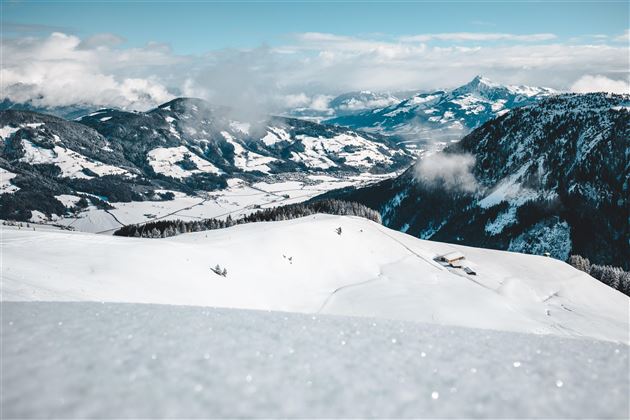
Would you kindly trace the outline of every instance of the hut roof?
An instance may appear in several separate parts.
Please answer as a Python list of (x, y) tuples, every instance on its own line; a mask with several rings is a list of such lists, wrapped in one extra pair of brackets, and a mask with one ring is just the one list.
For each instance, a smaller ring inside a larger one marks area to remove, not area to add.
[(465, 258), (463, 254), (461, 252), (455, 251), (440, 256), (440, 259), (448, 262), (460, 260)]

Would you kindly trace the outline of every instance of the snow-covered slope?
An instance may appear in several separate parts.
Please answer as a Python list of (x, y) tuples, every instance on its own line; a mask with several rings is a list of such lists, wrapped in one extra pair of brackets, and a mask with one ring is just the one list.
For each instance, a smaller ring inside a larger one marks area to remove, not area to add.
[(222, 309), (133, 304), (32, 302), (1, 304), (1, 401), (4, 418), (428, 418), (629, 418), (628, 346), (606, 342), (470, 329), (374, 319)]
[(478, 75), (471, 82), (450, 91), (441, 90), (428, 93), (421, 93), (392, 105), (380, 107), (349, 115), (342, 115), (325, 122), (338, 125), (400, 135), (404, 137), (409, 145), (425, 149), (429, 147), (442, 147), (450, 141), (459, 139), (469, 131), (491, 119), (504, 114), (513, 108), (525, 105), (556, 93), (553, 89), (525, 86), (506, 86), (495, 83)]
[[(318, 215), (291, 221), (242, 225), (227, 229), (188, 234), (166, 239), (135, 239), (76, 233), (4, 229), (2, 241), (3, 261), (1, 289), (3, 300), (40, 300), (129, 302), (195, 305), (365, 316), (531, 333), (587, 337), (628, 343), (628, 298), (565, 263), (551, 258), (473, 248), (420, 240), (360, 218)], [(454, 250), (461, 251), (466, 257), (464, 264), (476, 271), (478, 275), (468, 275), (461, 269), (447, 268), (434, 261), (434, 257)], [(217, 265), (228, 270), (227, 277), (216, 275), (211, 269)]]

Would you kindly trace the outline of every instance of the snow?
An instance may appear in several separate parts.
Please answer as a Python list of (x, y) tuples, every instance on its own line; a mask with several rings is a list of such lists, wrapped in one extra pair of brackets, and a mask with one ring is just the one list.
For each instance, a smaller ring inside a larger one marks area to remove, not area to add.
[(30, 221), (36, 223), (40, 223), (44, 222), (48, 220), (48, 218), (45, 214), (41, 212), (36, 210), (32, 210), (31, 212), (31, 216), (29, 220)]
[(567, 222), (558, 220), (559, 221), (544, 221), (536, 224), (520, 235), (512, 239), (508, 247), (510, 251), (542, 254), (548, 251), (552, 256), (566, 260), (569, 258), (572, 243), (571, 238), (571, 229)]
[(290, 143), (291, 139), (291, 136), (285, 129), (277, 127), (268, 127), (268, 130), (265, 136), (260, 139), (265, 145), (270, 146), (279, 142), (285, 141)]
[(62, 177), (90, 179), (94, 177), (84, 174), (83, 169), (87, 169), (93, 172), (99, 176), (119, 174), (118, 175), (134, 176), (124, 169), (93, 160), (79, 153), (61, 146), (54, 146), (52, 149), (40, 147), (27, 140), (22, 140), (22, 145), (24, 149), (24, 156), (18, 160), (31, 164), (53, 164), (60, 168)]
[(511, 205), (506, 211), (499, 213), (495, 219), (487, 223), (485, 227), (486, 232), (491, 235), (495, 235), (499, 234), (507, 227), (517, 222), (517, 207)]
[(20, 188), (12, 184), (11, 180), (17, 176), (16, 174), (9, 171), (3, 168), (0, 168), (0, 194), (4, 194), (6, 193), (10, 194), (15, 192), (19, 190)]
[(235, 140), (231, 134), (226, 131), (220, 132), (227, 142), (233, 145), (234, 149), (234, 165), (246, 172), (257, 171), (265, 173), (269, 173), (272, 169), (267, 164), (276, 161), (275, 158), (264, 156), (254, 152), (245, 150), (243, 146)]
[[(162, 147), (156, 148), (148, 152), (147, 156), (149, 164), (156, 173), (179, 179), (191, 176), (196, 173), (207, 173), (220, 174), (221, 170), (211, 163), (201, 158), (192, 152), (186, 146), (179, 146), (170, 148)], [(184, 160), (187, 155), (190, 161), (195, 164), (197, 168), (190, 170), (182, 168), (178, 163)]]
[(504, 201), (511, 201), (515, 204), (521, 204), (527, 201), (535, 199), (539, 196), (540, 193), (523, 187), (519, 181), (525, 174), (532, 164), (532, 161), (526, 163), (517, 171), (499, 182), (497, 185), (486, 197), (479, 201), (479, 206), (483, 208), (490, 208)]
[(1, 402), (5, 418), (464, 418), (628, 418), (628, 346), (611, 343), (373, 319), (210, 308), (108, 303), (6, 303), (2, 303)]
[(391, 164), (391, 158), (382, 152), (383, 147), (372, 141), (367, 140), (360, 136), (355, 134), (340, 134), (331, 138), (315, 137), (300, 135), (295, 137), (301, 141), (305, 148), (304, 152), (292, 152), (292, 160), (303, 163), (309, 167), (313, 168), (328, 169), (338, 165), (325, 155), (332, 152), (336, 156), (345, 159), (345, 164), (357, 168), (363, 168), (368, 169), (379, 163)]
[(1, 128), (0, 129), (0, 139), (5, 140), (9, 138), (13, 134), (21, 129), (21, 127), (18, 127), (6, 126)]
[(0, 139), (5, 140), (7, 139), (16, 132), (23, 128), (37, 128), (43, 125), (45, 123), (25, 123), (17, 127), (7, 126), (0, 128)]
[[(547, 257), (481, 249), (421, 240), (360, 218), (319, 215), (289, 221), (241, 225), (228, 229), (187, 234), (165, 239), (137, 239), (68, 232), (45, 232), (4, 229), (2, 243), (4, 263), (1, 289), (3, 300), (128, 302), (210, 306), (373, 317), (467, 327), (550, 335), (581, 337), (628, 343), (628, 297), (564, 263)], [(444, 267), (432, 259), (455, 250), (465, 255), (465, 264), (477, 272), (476, 276), (465, 275), (464, 270)], [(215, 275), (209, 268), (218, 264), (228, 270), (227, 278)], [(37, 255), (38, 263), (32, 264), (32, 255)], [(337, 227), (342, 227), (343, 235), (336, 234)]]
[(244, 122), (235, 121), (231, 121), (229, 125), (231, 129), (241, 132), (242, 134), (249, 135), (250, 127), (251, 127), (250, 123)]
[(498, 100), (490, 105), (493, 112), (497, 112), (503, 109), (504, 109), (506, 101), (507, 100)]
[(66, 207), (68, 208), (72, 208), (73, 207), (80, 201), (81, 197), (65, 194), (61, 194), (54, 197), (58, 200)]

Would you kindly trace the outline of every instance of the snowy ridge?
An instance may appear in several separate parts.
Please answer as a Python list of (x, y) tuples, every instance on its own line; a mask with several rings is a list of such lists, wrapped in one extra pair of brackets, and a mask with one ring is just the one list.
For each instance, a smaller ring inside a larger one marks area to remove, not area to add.
[(438, 146), (443, 142), (459, 139), (469, 131), (491, 119), (504, 114), (513, 108), (536, 102), (541, 99), (559, 93), (552, 89), (539, 87), (521, 86), (504, 86), (493, 82), (486, 78), (478, 76), (470, 82), (449, 92), (443, 90), (419, 94), (391, 105), (362, 112), (351, 115), (339, 116), (325, 122), (360, 129), (396, 134), (404, 137), (417, 147)]
[[(375, 317), (488, 329), (591, 338), (628, 343), (628, 298), (567, 264), (550, 258), (488, 250), (420, 240), (360, 218), (318, 215), (291, 221), (242, 225), (227, 229), (187, 234), (163, 240), (125, 238), (86, 234), (5, 229), (2, 244), (4, 261), (2, 295), (5, 301), (39, 300), (128, 302), (212, 306)], [(470, 276), (460, 269), (444, 267), (433, 259), (450, 251), (461, 251), (465, 257), (465, 264), (478, 273)], [(209, 269), (217, 265), (227, 270), (227, 277), (218, 276)], [(29, 263), (32, 254), (38, 255), (38, 265)]]

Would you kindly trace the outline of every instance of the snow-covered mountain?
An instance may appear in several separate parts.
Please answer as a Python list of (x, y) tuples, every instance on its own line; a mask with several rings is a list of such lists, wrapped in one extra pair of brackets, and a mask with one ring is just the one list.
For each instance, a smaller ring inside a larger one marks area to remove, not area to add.
[(553, 89), (524, 86), (506, 86), (495, 83), (478, 75), (470, 83), (449, 91), (441, 90), (428, 93), (421, 93), (397, 103), (383, 107), (377, 107), (355, 114), (339, 116), (325, 121), (326, 123), (366, 130), (401, 135), (410, 145), (425, 148), (429, 145), (444, 143), (461, 138), (466, 133), (487, 121), (503, 114), (515, 107), (522, 106), (556, 93)]
[(0, 111), (0, 167), (2, 171), (2, 218), (28, 220), (33, 209), (47, 216), (65, 214), (65, 206), (54, 196), (65, 195), (82, 195), (105, 202), (126, 202), (160, 198), (156, 191), (169, 190), (193, 194), (197, 191), (211, 191), (226, 187), (228, 179), (234, 177), (254, 181), (280, 174), (344, 174), (349, 177), (361, 174), (389, 173), (403, 168), (413, 160), (410, 153), (384, 136), (287, 118), (272, 117), (257, 124), (239, 122), (229, 118), (229, 110), (212, 106), (202, 100), (179, 98), (148, 112), (128, 112), (110, 109), (96, 111), (75, 121), (69, 121), (53, 116), (24, 111)]
[(611, 264), (629, 269), (627, 257), (630, 253), (628, 222), (630, 124), (628, 95), (587, 94), (564, 94), (551, 97), (529, 106), (515, 109), (496, 119), (488, 122), (446, 149), (445, 153), (426, 156), (416, 165), (398, 178), (362, 189), (338, 192), (334, 196), (364, 203), (380, 211), (386, 225), (422, 238), (538, 254), (548, 252), (559, 259), (566, 259), (570, 253), (583, 255), (600, 264)]
[[(628, 343), (628, 297), (563, 262), (551, 258), (475, 248), (421, 240), (361, 218), (345, 216), (315, 215), (289, 221), (246, 224), (225, 229), (186, 234), (166, 239), (147, 239), (5, 227), (2, 239), (3, 261), (2, 298), (6, 301), (89, 301), (177, 304), (375, 317), (446, 325), (552, 335), (575, 336)], [(435, 261), (436, 256), (459, 251), (464, 258), (461, 262), (476, 274)], [(218, 275), (212, 269), (217, 265), (226, 270), (227, 276)], [(35, 254), (37, 265), (31, 262)]]
[(407, 98), (412, 96), (418, 92), (413, 91), (387, 92), (377, 92), (365, 90), (344, 93), (334, 97), (320, 96), (319, 100), (304, 107), (297, 107), (287, 110), (286, 115), (292, 117), (316, 121), (319, 122), (330, 119), (345, 116), (354, 115), (369, 110), (378, 108), (382, 108), (396, 104)]

